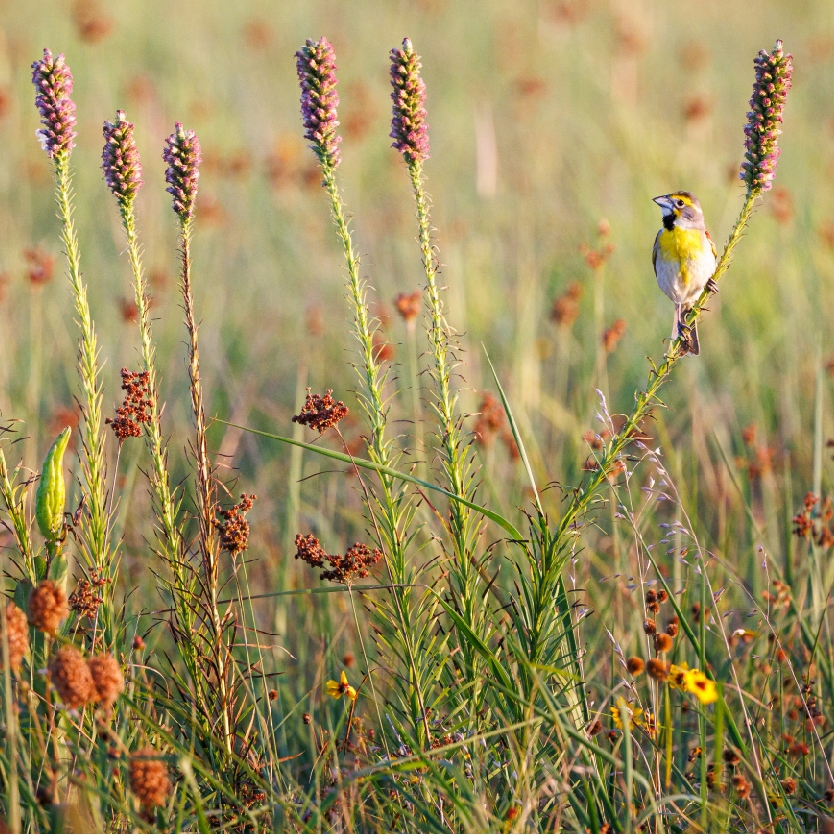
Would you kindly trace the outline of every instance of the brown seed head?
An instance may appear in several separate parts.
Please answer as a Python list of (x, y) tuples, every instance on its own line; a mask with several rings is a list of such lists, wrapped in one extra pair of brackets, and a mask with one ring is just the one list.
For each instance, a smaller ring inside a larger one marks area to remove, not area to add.
[(743, 774), (736, 774), (732, 779), (732, 783), (738, 797), (743, 800), (749, 798), (752, 789), (752, 785)]
[(131, 790), (145, 810), (150, 810), (153, 806), (164, 805), (170, 793), (171, 786), (166, 765), (158, 759), (150, 759), (159, 755), (152, 747), (145, 747), (137, 752), (131, 759), (129, 769), (129, 780)]
[(658, 682), (664, 682), (668, 676), (668, 666), (663, 660), (656, 658), (648, 660), (646, 667), (649, 677)]
[(249, 524), (246, 515), (251, 509), (256, 498), (255, 494), (248, 495), (244, 493), (241, 497), (241, 501), (228, 510), (220, 512), (224, 521), (217, 523), (220, 534), (220, 548), (236, 556), (248, 548)]
[(69, 610), (65, 593), (57, 584), (50, 580), (46, 580), (33, 589), (29, 596), (28, 609), (29, 622), (37, 629), (48, 634), (54, 634), (62, 622), (69, 615)]
[(94, 687), (93, 681), (89, 666), (79, 651), (73, 645), (65, 645), (58, 650), (50, 663), (49, 670), (53, 684), (61, 700), (68, 709), (81, 708), (89, 701), (93, 693)]
[(632, 676), (640, 675), (643, 671), (645, 666), (643, 660), (638, 657), (631, 657), (627, 659), (626, 665), (629, 672)]
[(679, 631), (679, 623), (675, 621), (670, 621), (667, 625), (666, 630), (666, 634), (672, 637), (676, 637)]
[[(9, 602), (6, 608), (5, 619), (9, 666), (12, 671), (17, 672), (22, 659), (29, 649), (29, 630), (26, 616), (13, 602)], [(3, 659), (0, 655), (0, 669), (3, 669)]]
[(654, 638), (655, 650), (659, 653), (667, 653), (673, 648), (673, 637), (666, 633), (657, 633)]
[(91, 700), (101, 704), (105, 707), (110, 707), (125, 689), (124, 675), (118, 662), (111, 654), (103, 654), (91, 658), (88, 663), (93, 683), (93, 691), (91, 695)]
[(413, 321), (420, 313), (422, 297), (422, 290), (417, 290), (411, 293), (402, 293), (398, 294), (394, 301), (394, 305), (399, 315), (407, 322)]
[(795, 780), (792, 778), (786, 778), (788, 779), (781, 780), (780, 783), (786, 795), (791, 795), (795, 793), (797, 785)]
[(332, 396), (332, 389), (327, 390), (326, 395), (312, 394), (308, 387), (305, 403), (300, 413), (292, 417), (293, 422), (308, 426), (322, 434), (328, 429), (335, 426), (348, 414), (348, 410), (342, 401), (335, 401)]
[(645, 634), (650, 635), (654, 635), (657, 630), (655, 621), (651, 619), (646, 619), (644, 622), (643, 627)]

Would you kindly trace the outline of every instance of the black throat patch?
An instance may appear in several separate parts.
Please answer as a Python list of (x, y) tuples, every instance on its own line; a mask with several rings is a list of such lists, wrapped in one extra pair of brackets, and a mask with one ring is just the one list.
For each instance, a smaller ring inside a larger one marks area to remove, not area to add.
[(675, 221), (676, 219), (674, 215), (663, 215), (662, 219), (663, 225), (666, 230), (671, 231), (674, 227)]

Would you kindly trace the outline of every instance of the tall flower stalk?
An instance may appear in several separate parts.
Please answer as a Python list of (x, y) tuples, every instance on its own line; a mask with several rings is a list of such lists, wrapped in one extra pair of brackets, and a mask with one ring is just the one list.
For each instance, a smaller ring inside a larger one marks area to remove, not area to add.
[(134, 137), (134, 125), (126, 119), (125, 113), (119, 109), (114, 122), (106, 121), (103, 127), (102, 169), (107, 187), (116, 199), (125, 233), (131, 270), (144, 369), (147, 374), (148, 411), (145, 436), (152, 463), (150, 481), (157, 505), (156, 511), (161, 526), (157, 533), (161, 555), (172, 569), (174, 581), (170, 589), (174, 598), (180, 634), (192, 651), (183, 653), (194, 683), (198, 688), (202, 678), (197, 672), (196, 660), (190, 639), (193, 627), (193, 611), (189, 603), (194, 591), (194, 581), (185, 570), (183, 541), (178, 527), (177, 506), (171, 487), (167, 465), (168, 451), (162, 434), (159, 395), (150, 313), (150, 305), (136, 228), (135, 198), (143, 184), (141, 163)]
[(190, 391), (196, 431), (194, 453), (196, 460), (197, 482), (196, 499), (199, 533), (198, 541), (202, 568), (202, 577), (199, 584), (203, 599), (208, 635), (205, 640), (213, 681), (207, 683), (214, 694), (223, 729), (223, 738), (228, 756), (232, 750), (232, 728), (234, 724), (231, 693), (234, 669), (224, 635), (229, 619), (220, 613), (219, 592), (219, 565), (220, 547), (214, 524), (215, 494), (214, 478), (208, 451), (204, 398), (201, 379), (197, 319), (195, 313), (191, 271), (191, 242), (198, 189), (199, 169), (202, 159), (199, 139), (193, 130), (186, 130), (179, 121), (166, 141), (163, 158), (167, 165), (166, 180), (173, 207), (179, 223), (180, 283), (186, 327), (188, 334)]
[[(432, 406), (438, 421), (443, 475), (448, 490), (455, 495), (474, 501), (474, 488), (462, 432), (462, 417), (457, 408), (458, 396), (452, 385), (451, 376), (457, 363), (450, 337), (452, 331), (445, 318), (438, 277), (438, 261), (431, 237), (430, 200), (424, 189), (423, 162), (429, 158), (430, 148), (425, 106), (426, 88), (420, 74), (421, 64), (410, 40), (405, 38), (401, 48), (392, 48), (390, 70), (392, 90), (392, 147), (402, 154), (410, 176), (416, 208), (421, 255), (425, 272), (428, 307), (428, 333), (432, 364), (429, 370), (436, 387), (436, 397)], [(470, 627), (479, 632), (484, 620), (479, 592), (480, 576), (474, 564), (473, 553), (477, 536), (477, 520), (466, 505), (452, 501), (449, 510), (449, 522), (453, 548), (452, 573), (461, 613)]]
[[(76, 108), (71, 96), (73, 89), (73, 77), (63, 55), (53, 56), (49, 49), (44, 49), (43, 58), (32, 64), (32, 80), (37, 92), (35, 103), (40, 113), (43, 127), (38, 131), (38, 139), (53, 163), (58, 213), (62, 225), (61, 236), (64, 245), (79, 330), (78, 368), (82, 390), (81, 458), (83, 487), (86, 493), (86, 512), (82, 519), (83, 544), (82, 555), (89, 568), (94, 568), (100, 578), (113, 579), (113, 550), (109, 542), (109, 515), (106, 503), (106, 484), (105, 439), (102, 424), (102, 387), (98, 362), (98, 348), (96, 334), (88, 303), (86, 285), (82, 279), (79, 244), (73, 220), (74, 196), (70, 166), (70, 156), (75, 143)], [(114, 637), (110, 585), (102, 586), (104, 601), (99, 612), (107, 646), (111, 645)]]
[[(377, 324), (369, 312), (366, 283), (360, 276), (360, 260), (355, 250), (335, 172), (341, 161), (337, 111), (338, 103), (335, 50), (325, 37), (316, 42), (309, 40), (296, 54), (296, 67), (301, 89), (301, 112), (305, 135), (318, 159), (324, 185), (329, 195), (334, 225), (343, 248), (348, 274), (348, 286), (354, 321), (354, 334), (359, 344), (362, 361), (357, 370), (362, 381), (360, 402), (369, 426), (368, 453), (371, 460), (388, 468), (396, 463), (391, 441), (386, 436), (388, 411), (383, 392), (388, 372), (379, 361), (374, 342)], [(413, 515), (413, 506), (402, 484), (388, 474), (380, 473), (381, 495), (377, 499), (381, 512), (381, 537), (391, 584), (391, 613), (397, 626), (396, 638), (401, 644), (409, 669), (407, 701), (412, 705), (411, 718), (413, 733), (425, 737), (417, 743), (427, 746), (431, 741), (424, 695), (428, 676), (417, 658), (416, 639), (417, 626), (412, 591), (414, 571), (407, 559), (406, 551), (409, 540), (407, 527)]]

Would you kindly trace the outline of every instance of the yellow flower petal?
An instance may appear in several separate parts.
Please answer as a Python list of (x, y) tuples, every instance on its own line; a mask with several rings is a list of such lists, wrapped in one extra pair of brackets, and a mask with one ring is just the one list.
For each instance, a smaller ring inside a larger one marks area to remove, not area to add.
[(325, 686), (325, 690), (328, 695), (335, 699), (341, 698), (342, 692), (340, 683), (332, 680), (326, 682)]

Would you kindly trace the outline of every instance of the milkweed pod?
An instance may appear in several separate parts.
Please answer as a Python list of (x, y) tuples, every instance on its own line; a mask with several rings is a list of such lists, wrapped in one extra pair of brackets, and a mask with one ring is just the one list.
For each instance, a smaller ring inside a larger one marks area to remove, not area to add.
[(63, 469), (63, 458), (71, 432), (70, 427), (66, 427), (58, 436), (49, 451), (43, 463), (40, 480), (36, 494), (35, 513), (38, 526), (43, 536), (48, 540), (54, 541), (60, 537), (62, 531), (66, 492)]

